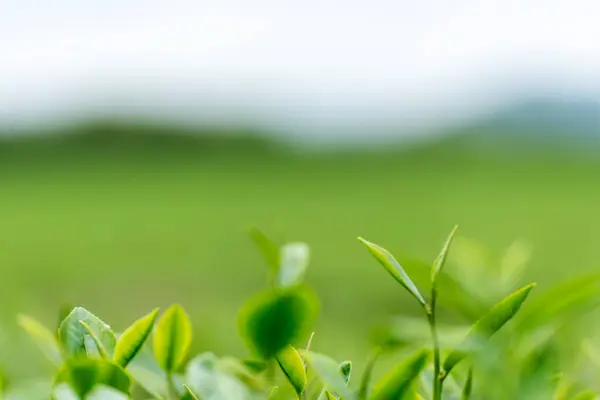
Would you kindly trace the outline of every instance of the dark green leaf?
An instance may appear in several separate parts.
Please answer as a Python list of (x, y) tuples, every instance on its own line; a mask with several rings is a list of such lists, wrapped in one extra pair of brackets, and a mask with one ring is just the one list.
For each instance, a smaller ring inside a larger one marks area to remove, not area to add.
[(351, 361), (345, 361), (340, 364), (339, 370), (348, 385), (351, 376), (352, 366), (352, 365)]
[(56, 337), (53, 333), (34, 318), (24, 315), (18, 315), (17, 320), (20, 327), (28, 333), (28, 334), (50, 361), (56, 365), (60, 365), (62, 361), (60, 350)]
[(418, 300), (423, 306), (427, 303), (403, 268), (393, 256), (386, 249), (359, 237), (359, 241), (365, 245), (370, 252), (392, 276)]
[(395, 400), (400, 399), (411, 391), (414, 383), (416, 381), (426, 365), (429, 357), (428, 351), (422, 350), (396, 366), (383, 377), (375, 386), (372, 394), (369, 400)]
[(116, 363), (124, 367), (126, 367), (129, 363), (136, 355), (140, 350), (150, 335), (152, 331), (159, 309), (157, 308), (147, 315), (134, 322), (120, 337), (116, 345), (114, 356), (113, 358)]
[(437, 286), (437, 280), (440, 273), (446, 261), (449, 249), (451, 245), (453, 239), (458, 228), (458, 225), (456, 225), (451, 232), (448, 237), (440, 253), (434, 262), (431, 272), (431, 281), (434, 288)]
[(104, 347), (108, 354), (112, 355), (116, 344), (116, 338), (113, 332), (109, 326), (97, 317), (82, 307), (76, 307), (71, 312), (62, 322), (59, 329), (59, 341), (63, 350), (67, 356), (75, 356), (87, 354), (85, 337), (88, 335), (87, 329), (82, 326), (81, 321), (87, 324), (97, 337)]
[(161, 367), (167, 372), (172, 372), (178, 369), (187, 356), (192, 339), (192, 327), (188, 316), (182, 306), (176, 304), (167, 309), (158, 321), (154, 335), (153, 347), (156, 360)]
[(286, 346), (284, 349), (277, 353), (276, 359), (281, 369), (299, 396), (303, 393), (307, 383), (307, 377), (302, 358), (300, 356), (297, 350), (291, 346)]
[(495, 305), (474, 324), (465, 338), (457, 348), (449, 354), (444, 363), (443, 368), (447, 374), (463, 359), (471, 352), (477, 349), (495, 333), (507, 322), (515, 316), (533, 288), (536, 284), (530, 284), (518, 290)]
[(249, 299), (240, 310), (238, 320), (240, 333), (250, 349), (262, 358), (270, 359), (287, 346), (305, 338), (311, 331), (318, 309), (318, 301), (314, 292), (307, 287), (302, 286), (277, 292), (270, 291), (262, 292)]
[(67, 383), (82, 399), (98, 385), (102, 385), (110, 387), (128, 395), (130, 388), (130, 379), (127, 373), (121, 367), (106, 360), (100, 359), (78, 358), (69, 360), (63, 368), (58, 373), (55, 381), (57, 384), (62, 383)]

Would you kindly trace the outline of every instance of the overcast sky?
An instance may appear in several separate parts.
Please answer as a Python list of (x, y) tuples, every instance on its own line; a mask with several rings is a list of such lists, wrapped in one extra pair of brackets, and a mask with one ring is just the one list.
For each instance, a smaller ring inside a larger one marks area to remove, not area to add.
[(130, 0), (0, 0), (0, 124), (5, 127), (87, 115), (91, 113), (138, 114), (192, 121), (216, 121), (233, 120), (248, 121), (284, 131), (321, 132), (347, 126), (400, 125), (415, 127), (458, 119), (480, 113), (520, 92), (545, 89), (568, 93), (580, 91), (592, 97), (600, 92), (600, 2), (569, 0), (410, 0), (331, 1), (321, 0), (186, 1)]

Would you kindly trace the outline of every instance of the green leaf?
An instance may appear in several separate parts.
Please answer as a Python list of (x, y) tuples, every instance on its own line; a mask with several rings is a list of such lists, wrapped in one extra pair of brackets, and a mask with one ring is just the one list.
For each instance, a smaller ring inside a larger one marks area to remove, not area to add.
[(443, 368), (445, 373), (449, 373), (454, 367), (470, 353), (478, 348), (503, 326), (507, 322), (516, 315), (522, 305), (535, 285), (535, 282), (518, 290), (495, 305), (472, 326), (469, 332), (458, 347), (448, 355), (444, 362)]
[(280, 249), (280, 264), (277, 273), (277, 286), (282, 287), (289, 287), (297, 285), (301, 283), (308, 267), (310, 256), (310, 250), (307, 244), (303, 243), (290, 243), (283, 245)]
[(303, 356), (310, 366), (315, 372), (324, 385), (326, 389), (344, 398), (351, 398), (352, 394), (348, 386), (345, 378), (340, 371), (340, 364), (328, 356), (310, 351), (302, 351)]
[(281, 369), (288, 380), (292, 385), (299, 397), (304, 392), (307, 382), (307, 376), (303, 361), (298, 352), (293, 346), (288, 346), (276, 354), (276, 359)]
[(265, 359), (270, 359), (287, 346), (305, 338), (311, 331), (318, 309), (318, 301), (313, 291), (305, 286), (298, 287), (275, 292), (271, 291), (262, 292), (249, 299), (241, 308), (238, 317), (238, 324), (241, 335), (250, 349), (259, 356)]
[(335, 396), (330, 392), (328, 390), (324, 390), (324, 395), (325, 393), (326, 400), (337, 400)]
[(455, 225), (453, 229), (449, 235), (440, 253), (434, 262), (431, 273), (431, 281), (434, 288), (437, 286), (437, 279), (446, 261), (449, 250), (450, 247), (456, 232), (458, 228), (458, 225)]
[(17, 316), (17, 321), (19, 326), (28, 333), (28, 334), (49, 360), (56, 365), (61, 365), (62, 359), (59, 346), (55, 336), (52, 332), (34, 318), (21, 314)]
[(393, 255), (383, 248), (360, 237), (357, 239), (365, 245), (370, 252), (393, 277), (419, 301), (423, 306), (427, 303), (403, 268), (393, 256)]
[(257, 228), (250, 229), (250, 236), (253, 241), (258, 249), (261, 253), (269, 269), (271, 276), (275, 277), (279, 268), (280, 260), (279, 247), (270, 238)]
[(107, 324), (85, 309), (81, 307), (75, 307), (63, 321), (59, 328), (59, 341), (63, 350), (67, 356), (87, 355), (85, 336), (88, 335), (88, 331), (82, 325), (80, 321), (85, 322), (95, 334), (102, 345), (109, 355), (113, 354), (116, 343), (116, 338), (112, 330)]
[(598, 394), (595, 392), (589, 390), (585, 390), (585, 391), (579, 393), (572, 397), (570, 400), (594, 400), (598, 399)]
[(123, 393), (129, 394), (131, 382), (127, 373), (119, 366), (106, 360), (101, 359), (79, 358), (68, 360), (65, 365), (58, 373), (55, 380), (55, 384), (66, 383), (71, 387), (80, 398), (84, 398), (89, 393), (98, 385), (104, 385), (115, 389)]
[(421, 350), (403, 362), (397, 365), (384, 376), (375, 386), (372, 394), (369, 400), (396, 400), (401, 398), (412, 390), (413, 385), (425, 367), (429, 358), (429, 354), (427, 350)]
[(187, 385), (184, 384), (185, 389), (187, 390), (192, 400), (200, 400)]
[(346, 383), (347, 384), (348, 384), (351, 376), (352, 366), (352, 362), (350, 361), (345, 361), (340, 364), (339, 368), (342, 375)]
[(155, 332), (153, 346), (155, 358), (159, 365), (167, 372), (172, 372), (178, 369), (185, 359), (188, 353), (192, 338), (192, 327), (188, 316), (182, 306), (176, 304), (167, 309), (158, 321)]
[(472, 366), (470, 369), (469, 367), (467, 378), (463, 387), (462, 396), (462, 400), (469, 400), (471, 396), (472, 391), (473, 375), (473, 371)]
[(90, 326), (85, 322), (84, 321), (80, 321), (80, 323), (84, 328), (86, 330), (86, 334), (90, 336), (92, 339), (98, 352), (103, 359), (110, 359), (110, 357), (107, 352), (102, 343)]
[(113, 358), (115, 362), (125, 368), (140, 350), (150, 335), (152, 331), (159, 309), (157, 308), (147, 315), (137, 320), (122, 334), (117, 342)]

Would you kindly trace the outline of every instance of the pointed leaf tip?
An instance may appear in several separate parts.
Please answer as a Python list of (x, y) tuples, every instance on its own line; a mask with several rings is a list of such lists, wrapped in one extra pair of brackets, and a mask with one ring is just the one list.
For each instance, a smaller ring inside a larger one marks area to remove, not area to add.
[(457, 230), (458, 230), (458, 225), (455, 225), (450, 233), (447, 238), (439, 254), (435, 260), (432, 267), (431, 274), (431, 281), (433, 286), (436, 287), (437, 279), (443, 268), (445, 264), (449, 251)]
[(159, 311), (158, 307), (150, 313), (134, 322), (130, 327), (126, 329), (118, 340), (113, 358), (114, 362), (123, 367), (126, 367), (129, 363), (138, 353), (140, 351), (150, 335)]
[(357, 238), (362, 244), (366, 246), (369, 251), (389, 273), (397, 281), (416, 298), (419, 303), (424, 306), (427, 303), (413, 282), (398, 261), (394, 258), (392, 254), (384, 248), (361, 237)]

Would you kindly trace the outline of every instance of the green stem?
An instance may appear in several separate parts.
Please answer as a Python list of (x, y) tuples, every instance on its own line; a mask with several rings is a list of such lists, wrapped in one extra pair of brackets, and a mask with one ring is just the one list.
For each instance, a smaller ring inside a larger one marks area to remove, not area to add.
[(169, 391), (168, 395), (170, 398), (177, 399), (179, 398), (178, 392), (176, 387), (175, 384), (172, 373), (169, 372), (167, 375), (168, 393)]
[(436, 326), (436, 314), (437, 292), (435, 286), (432, 290), (430, 304), (426, 305), (425, 309), (431, 332), (433, 344), (434, 362), (433, 385), (433, 400), (442, 400), (443, 379), (441, 369), (441, 359), (439, 341)]

